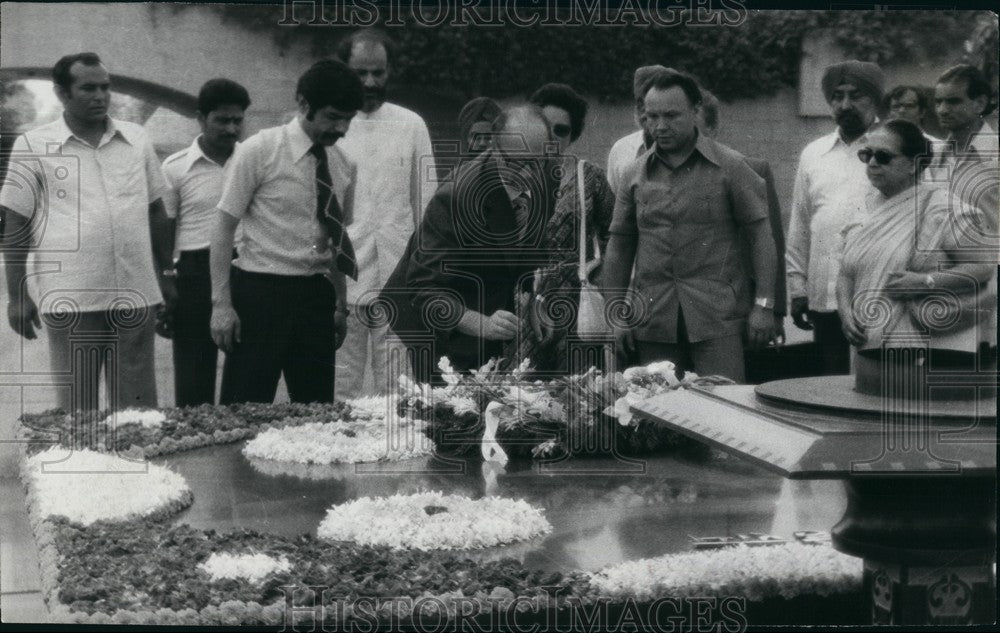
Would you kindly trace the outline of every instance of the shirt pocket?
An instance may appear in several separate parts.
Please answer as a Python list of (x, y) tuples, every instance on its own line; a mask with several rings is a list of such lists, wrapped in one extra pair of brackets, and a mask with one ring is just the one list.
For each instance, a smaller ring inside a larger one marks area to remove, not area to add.
[(136, 202), (148, 203), (148, 183), (145, 170), (146, 164), (145, 158), (133, 145), (125, 149), (120, 146), (112, 147), (116, 144), (112, 142), (105, 146), (112, 151), (101, 151), (98, 160), (102, 168), (108, 196), (123, 199), (135, 198)]

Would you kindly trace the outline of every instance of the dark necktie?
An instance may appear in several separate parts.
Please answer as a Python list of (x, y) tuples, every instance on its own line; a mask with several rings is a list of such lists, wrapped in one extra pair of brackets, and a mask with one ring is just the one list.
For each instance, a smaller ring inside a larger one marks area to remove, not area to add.
[(354, 250), (349, 237), (343, 226), (343, 216), (341, 208), (333, 189), (326, 151), (324, 145), (314, 144), (309, 151), (317, 160), (316, 165), (316, 179), (317, 201), (316, 209), (317, 217), (322, 225), (326, 228), (335, 250), (336, 264), (338, 270), (356, 281), (358, 277), (358, 269)]

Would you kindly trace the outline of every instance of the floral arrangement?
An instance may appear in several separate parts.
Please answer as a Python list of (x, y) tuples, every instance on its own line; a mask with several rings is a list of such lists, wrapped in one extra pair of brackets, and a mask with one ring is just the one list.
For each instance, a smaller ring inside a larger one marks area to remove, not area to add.
[(385, 545), (395, 549), (409, 549), (428, 550), (485, 548), (529, 539), (550, 532), (552, 528), (541, 511), (524, 501), (494, 497), (475, 499), (436, 492), (373, 498), (366, 497), (332, 507), (318, 528), (318, 537), (339, 541), (348, 541), (364, 545)]
[(679, 597), (695, 597), (709, 595), (728, 595), (744, 597), (749, 601), (759, 601), (776, 595), (789, 599), (805, 594), (825, 596), (859, 590), (862, 571), (862, 560), (838, 552), (830, 547), (820, 547), (797, 544), (759, 547), (737, 546), (709, 552), (695, 552), (627, 562), (605, 569), (591, 577), (591, 582), (601, 595), (642, 600), (668, 595)]
[(171, 514), (191, 504), (193, 497), (190, 489), (182, 476), (163, 466), (129, 460), (119, 455), (100, 453), (86, 449), (71, 451), (55, 447), (28, 458), (23, 474), (27, 486), (34, 492), (38, 513), (43, 517), (62, 516), (86, 526), (100, 520), (131, 520), (156, 514)]
[(247, 443), (242, 451), (247, 457), (274, 461), (317, 465), (406, 460), (433, 454), (435, 448), (423, 433), (423, 423), (418, 420), (400, 419), (373, 421), (308, 422), (296, 425), (265, 430)]
[[(638, 454), (674, 449), (683, 449), (702, 454), (707, 450), (701, 444), (651, 422), (633, 418), (629, 406), (644, 399), (670, 390), (697, 385), (733, 384), (730, 380), (720, 377), (700, 377), (690, 372), (680, 379), (672, 362), (665, 361), (612, 374), (605, 374), (593, 367), (587, 373), (546, 381), (526, 379), (533, 374), (528, 360), (509, 372), (499, 370), (495, 360), (466, 374), (455, 371), (446, 357), (442, 357), (438, 365), (446, 386), (433, 388), (400, 377), (401, 413), (428, 421), (426, 431), (442, 453), (467, 454), (495, 441), (508, 453), (537, 457), (559, 457), (566, 454), (583, 452), (590, 446), (603, 453)], [(495, 429), (488, 423), (495, 418)]]
[(105, 419), (103, 423), (108, 426), (134, 424), (138, 424), (147, 429), (159, 428), (167, 418), (161, 411), (157, 410), (127, 409), (110, 413)]
[(197, 566), (206, 572), (214, 580), (232, 579), (236, 580), (244, 579), (250, 582), (259, 582), (271, 574), (290, 571), (291, 565), (285, 557), (279, 558), (261, 553), (243, 554), (217, 553), (211, 554), (204, 562)]
[[(742, 596), (748, 600), (748, 621), (764, 623), (789, 610), (790, 598), (802, 609), (825, 610), (828, 622), (857, 623), (865, 619), (860, 611), (861, 565), (826, 548), (789, 546), (676, 555), (622, 564), (595, 574), (550, 572), (529, 567), (513, 558), (485, 559), (469, 555), (489, 549), (452, 551), (370, 545), (304, 535), (292, 538), (246, 531), (219, 533), (164, 521), (191, 502), (191, 492), (176, 474), (141, 460), (141, 455), (162, 454), (252, 437), (267, 429), (323, 423), (330, 429), (382, 424), (391, 411), (383, 398), (331, 405), (245, 405), (167, 409), (160, 416), (151, 411), (69, 415), (59, 410), (23, 417), (24, 456), (21, 465), (30, 518), (38, 546), (43, 590), (54, 621), (94, 624), (280, 625), (285, 621), (287, 599), (296, 605), (329, 604), (360, 596), (410, 599), (396, 616), (418, 617), (419, 600), (433, 598), (449, 614), (485, 613), (508, 606), (540, 614), (602, 603), (684, 596)], [(448, 375), (454, 382), (439, 390), (409, 383), (400, 410), (413, 409), (443, 414), (423, 431), (429, 436), (467, 433), (455, 446), (480, 450), (487, 407), (497, 422), (496, 440), (505, 447), (540, 455), (572, 450), (570, 429), (608, 428), (635, 451), (678, 445), (655, 429), (627, 416), (627, 400), (694, 383), (690, 376), (680, 382), (667, 367), (649, 367), (606, 376), (594, 371), (557, 381), (531, 382), (488, 366), (469, 376)], [(664, 501), (693, 502), (690, 492), (659, 484), (652, 490), (613, 490), (607, 494), (626, 503), (648, 502), (647, 493), (661, 494)], [(536, 533), (543, 534), (541, 510), (504, 508), (488, 511), (489, 518), (515, 517), (521, 525), (536, 520)], [(440, 495), (419, 508), (429, 520), (456, 512), (457, 505)], [(56, 450), (51, 445), (78, 446), (80, 423), (86, 423), (95, 449)], [(90, 473), (105, 480), (46, 473), (43, 464)], [(368, 613), (355, 613), (347, 606), (340, 619), (372, 622)], [(508, 553), (531, 543), (523, 541), (498, 549)], [(309, 594), (307, 586), (329, 587), (323, 594)], [(120, 472), (124, 467), (146, 469), (143, 475)], [(87, 485), (74, 492), (72, 480)], [(438, 540), (453, 529), (439, 529)], [(300, 588), (291, 598), (287, 587)], [(141, 494), (130, 484), (141, 483)]]
[(101, 452), (136, 453), (150, 457), (212, 445), (233, 442), (255, 436), (260, 430), (279, 425), (287, 426), (316, 420), (351, 419), (351, 406), (343, 402), (331, 404), (300, 404), (296, 403), (274, 404), (250, 403), (165, 409), (157, 414), (148, 411), (126, 410), (115, 413), (107, 412), (69, 414), (59, 409), (22, 416), (19, 437), (27, 442), (26, 449), (30, 455), (54, 445), (82, 446)]

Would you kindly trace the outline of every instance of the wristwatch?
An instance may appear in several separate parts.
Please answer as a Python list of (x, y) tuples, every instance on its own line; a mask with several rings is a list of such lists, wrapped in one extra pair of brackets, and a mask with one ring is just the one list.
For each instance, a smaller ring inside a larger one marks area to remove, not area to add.
[(773, 301), (767, 298), (763, 297), (757, 297), (754, 302), (756, 306), (759, 306), (766, 309), (773, 309)]
[(177, 277), (177, 273), (176, 269), (172, 268), (162, 269), (161, 274), (162, 276), (171, 278), (173, 277)]

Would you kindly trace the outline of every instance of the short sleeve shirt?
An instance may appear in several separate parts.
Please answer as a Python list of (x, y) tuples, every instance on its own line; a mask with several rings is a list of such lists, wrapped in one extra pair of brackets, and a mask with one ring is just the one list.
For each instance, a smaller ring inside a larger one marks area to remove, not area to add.
[(27, 132), (17, 139), (11, 155), (10, 164), (0, 195), (0, 205), (29, 219), (33, 235), (33, 256), (38, 296), (34, 297), (42, 314), (65, 311), (94, 311), (155, 305), (162, 301), (153, 259), (149, 220), (149, 204), (164, 196), (165, 185), (158, 158), (144, 129), (136, 124), (109, 119), (106, 132), (96, 148), (74, 135), (61, 116), (56, 121)]
[(168, 217), (176, 218), (175, 250), (180, 251), (191, 251), (209, 248), (216, 217), (216, 211), (221, 196), (224, 167), (206, 156), (201, 149), (197, 137), (192, 145), (168, 157), (163, 164), (163, 172), (167, 185), (164, 202)]
[[(317, 217), (316, 159), (309, 151), (312, 144), (297, 118), (285, 125), (263, 130), (239, 145), (227, 165), (219, 209), (242, 222), (243, 238), (238, 247), (238, 258), (234, 265), (245, 271), (292, 276), (305, 276), (327, 273), (334, 258), (328, 233)], [(353, 188), (356, 169), (338, 147), (326, 147), (333, 189), (341, 206), (345, 222), (349, 222), (353, 207)]]
[(741, 332), (751, 304), (751, 273), (742, 265), (740, 227), (767, 220), (768, 212), (764, 181), (748, 167), (740, 154), (701, 135), (691, 156), (682, 164), (672, 169), (660, 158), (655, 146), (634, 163), (626, 174), (618, 196), (610, 232), (638, 237), (632, 288), (642, 322), (633, 330), (638, 340), (672, 343), (677, 341), (679, 311), (683, 310), (688, 338), (693, 342), (728, 336)]

